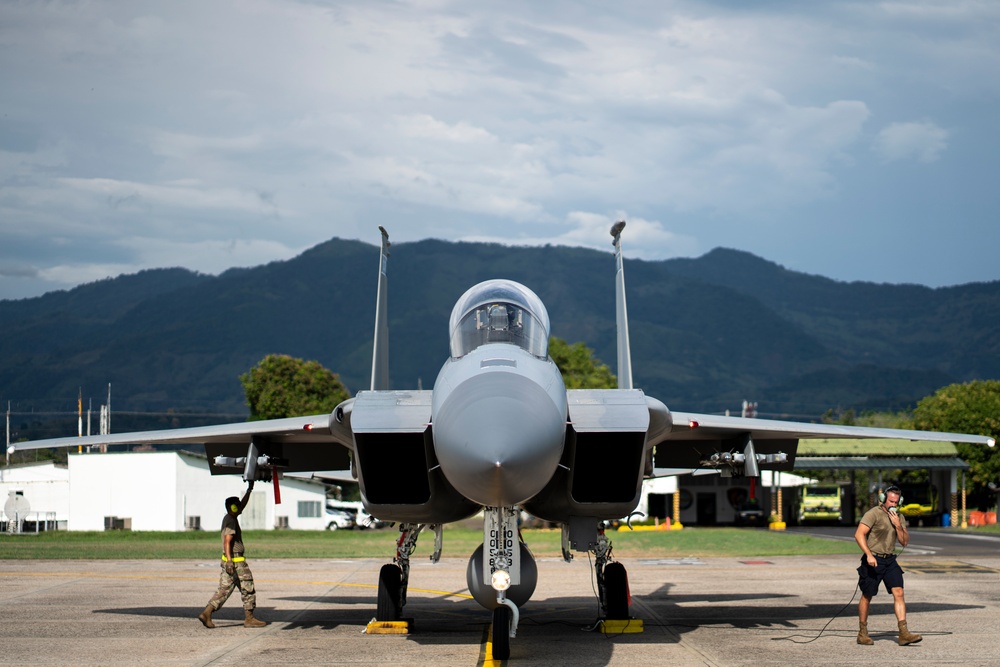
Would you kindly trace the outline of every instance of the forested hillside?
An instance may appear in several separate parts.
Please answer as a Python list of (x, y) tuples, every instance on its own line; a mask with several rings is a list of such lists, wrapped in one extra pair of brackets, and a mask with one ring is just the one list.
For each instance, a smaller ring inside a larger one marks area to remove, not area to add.
[[(1000, 377), (1000, 282), (935, 289), (918, 286), (839, 282), (791, 271), (747, 253), (718, 249), (698, 259), (649, 262), (625, 259), (635, 383), (675, 409), (712, 412), (738, 411), (743, 398), (757, 401), (762, 415), (818, 416), (831, 408), (902, 409), (949, 382)], [(368, 387), (378, 256), (376, 245), (332, 239), (291, 260), (206, 277), (179, 268), (148, 271), (25, 300), (0, 302), (0, 400), (13, 402), (16, 412), (72, 410), (80, 388), (98, 404), (112, 382), (114, 410), (125, 412), (196, 412), (246, 414), (239, 376), (270, 352), (316, 360), (339, 374), (351, 392)], [(613, 256), (609, 253), (562, 247), (522, 248), (428, 240), (393, 245), (389, 268), (390, 371), (395, 388), (430, 387), (447, 353), (447, 321), (454, 302), (471, 284), (494, 277), (515, 279), (535, 290), (547, 306), (555, 335), (569, 342), (583, 341), (615, 370)]]

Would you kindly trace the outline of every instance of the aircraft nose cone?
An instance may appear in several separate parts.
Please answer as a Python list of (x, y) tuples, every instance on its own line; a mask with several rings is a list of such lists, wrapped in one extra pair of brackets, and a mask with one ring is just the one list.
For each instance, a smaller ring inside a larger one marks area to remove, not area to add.
[(457, 386), (442, 403), (433, 418), (433, 431), (435, 451), (445, 477), (460, 493), (477, 503), (489, 506), (511, 506), (521, 503), (537, 494), (551, 478), (561, 457), (565, 435), (565, 407), (556, 405), (548, 394), (532, 380), (516, 374), (499, 372), (476, 375)]

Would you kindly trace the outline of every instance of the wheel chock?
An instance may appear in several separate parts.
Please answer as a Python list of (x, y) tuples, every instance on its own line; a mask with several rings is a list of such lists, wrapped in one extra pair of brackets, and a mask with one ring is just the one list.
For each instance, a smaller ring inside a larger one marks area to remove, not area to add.
[(377, 621), (374, 617), (367, 625), (363, 634), (400, 635), (406, 635), (410, 633), (413, 623), (412, 619), (407, 619), (396, 621)]
[(599, 628), (602, 633), (615, 635), (619, 634), (640, 633), (644, 632), (643, 619), (627, 619), (623, 620), (615, 619), (602, 619), (599, 624)]

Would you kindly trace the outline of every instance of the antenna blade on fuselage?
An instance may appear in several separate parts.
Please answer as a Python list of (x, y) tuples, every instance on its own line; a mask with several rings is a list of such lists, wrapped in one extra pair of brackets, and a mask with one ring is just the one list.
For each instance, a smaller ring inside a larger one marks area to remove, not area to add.
[(387, 298), (387, 265), (389, 254), (389, 247), (388, 232), (380, 225), (381, 241), (374, 339), (371, 382), (370, 390), (389, 390), (388, 349)]
[(616, 316), (617, 338), (617, 372), (618, 388), (623, 389), (633, 389), (626, 301), (621, 240), (621, 233), (625, 226), (625, 220), (620, 220), (613, 225), (610, 232), (613, 238), (613, 245), (615, 250), (616, 270)]

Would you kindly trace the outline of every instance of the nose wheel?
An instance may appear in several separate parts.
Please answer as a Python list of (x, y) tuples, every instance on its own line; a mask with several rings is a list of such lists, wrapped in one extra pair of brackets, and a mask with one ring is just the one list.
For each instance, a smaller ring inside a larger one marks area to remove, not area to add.
[(492, 634), (492, 657), (496, 660), (507, 660), (510, 656), (510, 639), (511, 609), (505, 605), (500, 605), (493, 610)]

